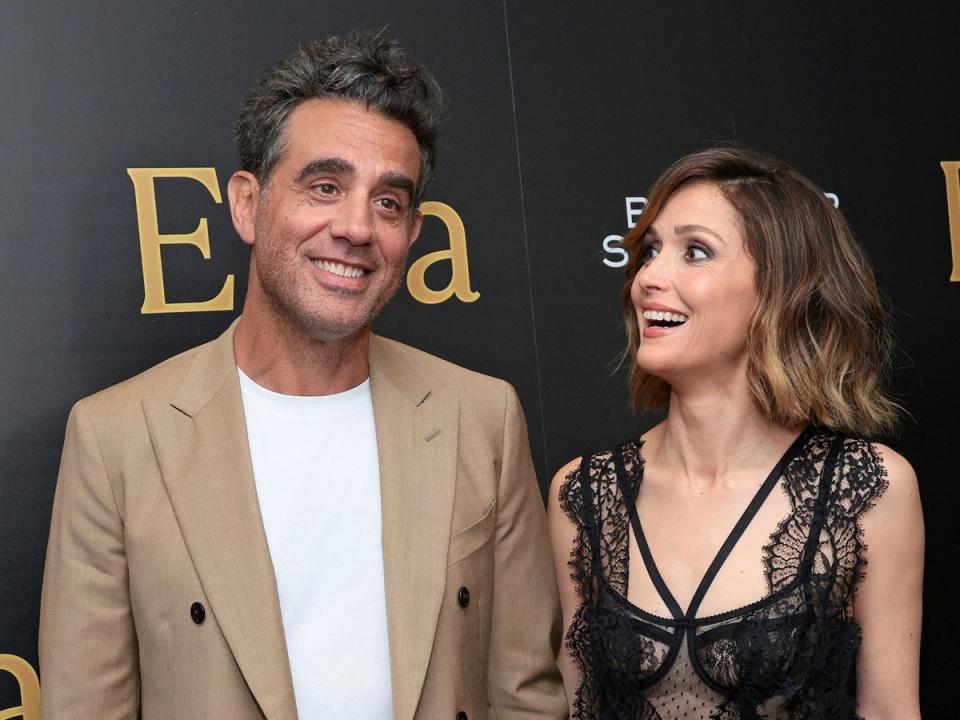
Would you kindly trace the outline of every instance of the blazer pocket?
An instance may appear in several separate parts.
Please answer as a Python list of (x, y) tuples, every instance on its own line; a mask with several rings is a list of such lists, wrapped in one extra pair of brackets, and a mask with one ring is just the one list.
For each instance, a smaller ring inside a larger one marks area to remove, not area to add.
[(485, 545), (492, 538), (496, 524), (496, 501), (493, 501), (482, 517), (471, 525), (451, 536), (448, 553), (448, 566), (451, 566), (467, 557)]

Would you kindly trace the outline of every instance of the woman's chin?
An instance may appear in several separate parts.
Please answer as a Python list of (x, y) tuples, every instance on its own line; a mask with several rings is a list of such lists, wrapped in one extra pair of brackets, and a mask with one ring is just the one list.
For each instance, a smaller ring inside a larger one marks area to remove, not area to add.
[(638, 367), (647, 374), (669, 383), (669, 377), (678, 370), (677, 364), (675, 359), (666, 358), (661, 355), (650, 352), (646, 352), (642, 347), (637, 351), (636, 362)]
[(675, 347), (668, 347), (659, 342), (641, 341), (636, 354), (636, 362), (640, 367), (649, 372), (653, 373), (658, 369), (672, 366), (683, 362), (683, 354)]

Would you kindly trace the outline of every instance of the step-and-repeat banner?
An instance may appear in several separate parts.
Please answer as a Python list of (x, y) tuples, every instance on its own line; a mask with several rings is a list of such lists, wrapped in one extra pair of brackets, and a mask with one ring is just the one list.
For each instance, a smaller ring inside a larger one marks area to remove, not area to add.
[(527, 413), (532, 447), (542, 484), (570, 457), (638, 434), (657, 418), (631, 415), (619, 357), (624, 341), (618, 302), (625, 258), (619, 242), (642, 210), (649, 185), (670, 161), (688, 152), (732, 140), (788, 158), (829, 193), (868, 250), (892, 307), (900, 345), (892, 390), (910, 414), (888, 442), (912, 461), (920, 478), (928, 533), (922, 692), (925, 714), (938, 718), (954, 711), (956, 620), (951, 593), (959, 490), (954, 449), (960, 436), (957, 320), (960, 315), (960, 97), (957, 76), (960, 19), (956, 10), (868, 9), (834, 3), (551, 3), (369, 0), (211, 3), (37, 0), (0, 3), (0, 158), (0, 384), (0, 715), (17, 706), (27, 720), (36, 718), (36, 636), (45, 545), (65, 422), (71, 403), (220, 333), (242, 308), (248, 255), (229, 222), (225, 186), (237, 163), (230, 132), (244, 95), (263, 67), (319, 36), (364, 27), (395, 37), (436, 76), (447, 96), (439, 165), (424, 208), (425, 229), (411, 256), (406, 286), (376, 325), (378, 331), (516, 385)]

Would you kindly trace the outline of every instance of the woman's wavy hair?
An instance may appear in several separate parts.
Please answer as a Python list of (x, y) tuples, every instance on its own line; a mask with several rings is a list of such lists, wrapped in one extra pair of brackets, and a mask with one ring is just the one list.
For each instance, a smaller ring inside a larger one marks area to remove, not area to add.
[(725, 146), (694, 153), (674, 162), (655, 183), (637, 224), (623, 240), (630, 257), (621, 298), (628, 339), (627, 354), (632, 405), (639, 410), (664, 409), (669, 401), (670, 385), (640, 368), (635, 359), (640, 340), (637, 316), (629, 291), (642, 262), (640, 251), (645, 234), (669, 198), (683, 185), (696, 180), (714, 183), (740, 215), (747, 251), (756, 263), (757, 303), (749, 322), (747, 380), (754, 400), (772, 422), (789, 427), (811, 424), (833, 431), (871, 436), (892, 429), (900, 409), (885, 393), (894, 348), (887, 314), (868, 259), (837, 208), (818, 187), (784, 161), (749, 149)]

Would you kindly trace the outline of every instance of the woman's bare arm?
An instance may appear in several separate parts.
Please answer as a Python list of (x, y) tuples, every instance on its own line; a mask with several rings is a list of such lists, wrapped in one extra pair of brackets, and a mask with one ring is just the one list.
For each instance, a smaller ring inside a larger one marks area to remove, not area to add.
[(574, 614), (579, 603), (579, 599), (574, 582), (571, 577), (571, 569), (568, 564), (576, 541), (577, 528), (560, 506), (559, 492), (568, 475), (580, 465), (580, 458), (571, 461), (557, 472), (551, 483), (548, 501), (548, 519), (563, 620), (563, 638), (557, 660), (564, 682), (567, 697), (572, 713), (575, 694), (581, 683), (580, 670), (566, 646), (565, 640)]
[(864, 513), (862, 521), (865, 545), (866, 574), (855, 598), (854, 615), (862, 630), (863, 640), (857, 664), (858, 713), (866, 720), (916, 720), (920, 718), (919, 699), (919, 657), (922, 603), (922, 587), (924, 552), (924, 531), (917, 479), (912, 467), (902, 456), (882, 445), (874, 445), (887, 472), (889, 486), (874, 508)]

